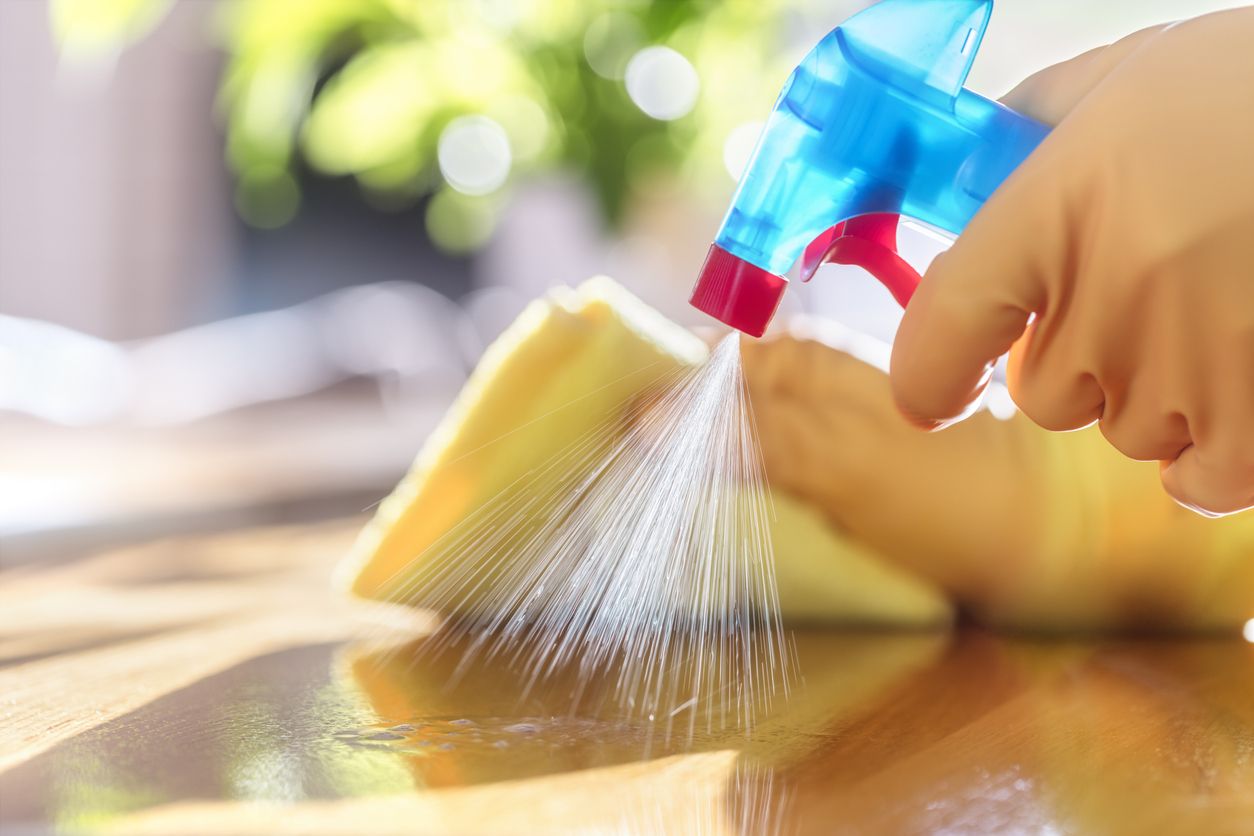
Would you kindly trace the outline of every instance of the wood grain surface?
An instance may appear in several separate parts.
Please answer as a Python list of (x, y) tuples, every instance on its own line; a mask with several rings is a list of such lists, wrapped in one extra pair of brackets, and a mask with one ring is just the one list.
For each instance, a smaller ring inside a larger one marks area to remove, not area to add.
[(0, 573), (0, 832), (233, 833), (1254, 833), (1254, 644), (1233, 640), (1074, 639), (1045, 641), (962, 630), (952, 634), (797, 633), (802, 679), (789, 701), (772, 706), (751, 734), (729, 728), (670, 738), (602, 713), (570, 713), (560, 686), (520, 701), (521, 681), (505, 664), (487, 664), (454, 678), (457, 658), (425, 654), (423, 638), (436, 626), (429, 616), (357, 607), (330, 593), (328, 572), (361, 523), (354, 520), (171, 539)]

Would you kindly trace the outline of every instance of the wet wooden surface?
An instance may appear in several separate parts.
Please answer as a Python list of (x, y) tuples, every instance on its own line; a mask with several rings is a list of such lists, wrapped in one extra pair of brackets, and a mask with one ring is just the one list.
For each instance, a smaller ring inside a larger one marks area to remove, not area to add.
[(803, 681), (788, 701), (766, 708), (753, 734), (708, 729), (668, 739), (646, 724), (569, 711), (560, 689), (519, 700), (520, 680), (504, 665), (481, 666), (450, 686), (455, 659), (422, 654), (430, 620), (351, 607), (330, 593), (327, 574), (362, 520), (172, 539), (3, 572), (0, 581), (0, 832), (103, 831), (122, 833), (914, 833), (931, 832), (1118, 833), (1254, 833), (1254, 644), (1233, 640), (1038, 641), (963, 630), (954, 634), (797, 634)]

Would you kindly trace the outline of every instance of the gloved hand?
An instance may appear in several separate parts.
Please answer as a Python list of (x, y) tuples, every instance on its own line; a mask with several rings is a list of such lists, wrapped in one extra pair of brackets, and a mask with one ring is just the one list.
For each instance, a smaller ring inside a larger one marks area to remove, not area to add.
[(1058, 126), (985, 205), (951, 249), (935, 261), (906, 311), (892, 355), (892, 388), (901, 410), (922, 426), (939, 427), (962, 416), (985, 385), (994, 359), (1010, 349), (1009, 386), (1015, 401), (1032, 420), (1050, 430), (1071, 430), (1097, 421), (1106, 440), (1131, 459), (1160, 461), (1163, 486), (1175, 499), (1195, 510), (1219, 515), (1254, 506), (1254, 47), (1254, 8), (1245, 8), (1145, 31), (1032, 76), (1006, 98), (1009, 106)]
[[(1045, 432), (1020, 415), (1003, 422), (982, 411), (945, 433), (921, 434), (897, 412), (886, 373), (819, 340), (787, 337), (742, 343), (744, 368), (771, 488), (817, 507), (844, 532), (883, 559), (935, 584), (984, 623), (1034, 629), (1235, 629), (1254, 615), (1254, 514), (1210, 522), (1179, 507), (1162, 493), (1153, 472), (1118, 455), (1093, 429), (1063, 435)], [(824, 335), (826, 340), (866, 356), (865, 337)]]

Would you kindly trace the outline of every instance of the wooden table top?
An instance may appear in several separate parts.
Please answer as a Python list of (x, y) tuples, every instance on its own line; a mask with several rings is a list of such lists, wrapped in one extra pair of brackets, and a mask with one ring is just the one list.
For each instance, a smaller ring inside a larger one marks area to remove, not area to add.
[(506, 665), (480, 667), (452, 683), (455, 660), (421, 653), (431, 621), (416, 613), (382, 622), (378, 612), (339, 600), (328, 590), (327, 572), (363, 520), (357, 519), (168, 539), (53, 563), (29, 564), (0, 573), (0, 832), (99, 831), (122, 833), (1004, 833), (1254, 833), (1254, 645), (1237, 640), (1032, 640), (964, 630), (951, 634), (797, 633), (802, 680), (789, 700), (770, 709), (752, 733), (710, 731), (666, 741), (642, 725), (563, 710), (560, 692), (519, 699), (520, 682)]

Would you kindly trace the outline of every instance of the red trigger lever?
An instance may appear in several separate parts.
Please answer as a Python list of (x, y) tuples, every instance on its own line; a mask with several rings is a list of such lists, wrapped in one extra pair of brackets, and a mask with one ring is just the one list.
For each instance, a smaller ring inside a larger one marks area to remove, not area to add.
[(897, 252), (897, 232), (900, 215), (892, 213), (873, 213), (853, 217), (833, 226), (818, 237), (807, 247), (803, 255), (801, 273), (802, 281), (808, 281), (823, 263), (834, 263), (860, 266), (871, 274), (886, 287), (901, 306), (905, 308), (922, 278)]

